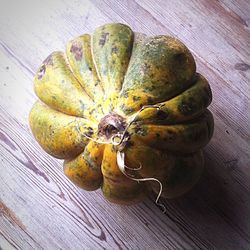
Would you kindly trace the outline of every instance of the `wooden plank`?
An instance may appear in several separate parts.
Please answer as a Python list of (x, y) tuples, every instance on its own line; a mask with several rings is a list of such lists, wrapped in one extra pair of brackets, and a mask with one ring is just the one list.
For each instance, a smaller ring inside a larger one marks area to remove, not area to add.
[(219, 3), (224, 7), (226, 11), (230, 12), (230, 15), (234, 16), (237, 19), (241, 22), (248, 30), (250, 26), (250, 14), (249, 16), (250, 10), (250, 2), (247, 0), (219, 0)]
[[(12, 0), (6, 3), (0, 17), (0, 177), (1, 181), (0, 186), (0, 248), (9, 249), (156, 249), (244, 249), (250, 248), (250, 185), (250, 170), (249, 133), (250, 129), (249, 82), (249, 31), (242, 19), (246, 20), (244, 1), (238, 1), (235, 6), (229, 1), (191, 2), (179, 1), (157, 1), (153, 3), (149, 1), (74, 1), (73, 4), (62, 0), (56, 0), (46, 4), (37, 0), (20, 2)], [(36, 98), (33, 92), (33, 75), (41, 62), (52, 50), (63, 50), (66, 42), (72, 38), (86, 32), (92, 32), (95, 27), (110, 21), (127, 23), (135, 30), (149, 34), (169, 34), (179, 37), (194, 53), (198, 66), (198, 71), (204, 74), (212, 85), (214, 100), (211, 109), (215, 116), (215, 134), (209, 146), (205, 149), (206, 163), (206, 170), (199, 184), (190, 192), (182, 198), (163, 202), (167, 208), (167, 214), (163, 215), (153, 202), (154, 196), (140, 204), (130, 207), (114, 205), (105, 201), (100, 191), (88, 193), (77, 188), (66, 179), (62, 172), (61, 161), (52, 158), (42, 151), (31, 134), (27, 122), (29, 109)], [(225, 6), (236, 13), (229, 12)]]
[[(0, 188), (3, 210), (1, 217), (0, 231), (8, 243), (15, 248), (24, 249), (82, 249), (82, 247), (93, 249), (110, 248), (116, 249), (123, 248), (136, 249), (138, 242), (148, 249), (157, 246), (158, 249), (185, 248), (193, 243), (184, 235), (179, 238), (177, 225), (166, 217), (162, 220), (161, 212), (151, 201), (132, 207), (123, 207), (111, 204), (105, 201), (100, 191), (90, 193), (80, 190), (67, 180), (62, 171), (62, 162), (54, 159), (42, 151), (31, 134), (27, 124), (27, 117), (29, 109), (33, 101), (28, 91), (20, 92), (22, 88), (12, 89), (17, 86), (16, 82), (25, 87), (30, 80), (31, 74), (26, 75), (25, 67), (20, 67), (19, 63), (14, 57), (8, 57), (6, 50), (0, 50), (2, 59), (0, 63), (0, 67), (5, 73), (1, 90), (0, 135), (0, 150), (1, 154), (0, 161), (0, 177), (2, 181)], [(168, 227), (167, 235), (163, 229)], [(22, 100), (17, 99), (20, 93)], [(141, 216), (136, 216), (139, 212)]]

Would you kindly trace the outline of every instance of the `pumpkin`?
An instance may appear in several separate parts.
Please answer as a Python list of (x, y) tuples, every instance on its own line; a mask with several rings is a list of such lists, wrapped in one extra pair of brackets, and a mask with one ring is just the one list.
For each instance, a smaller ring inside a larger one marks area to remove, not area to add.
[(143, 34), (133, 32), (126, 24), (112, 23), (97, 28), (92, 35), (85, 34), (70, 41), (66, 47), (66, 52), (53, 52), (40, 66), (34, 80), (34, 90), (40, 100), (35, 103), (30, 113), (29, 120), (31, 129), (37, 141), (48, 154), (60, 159), (64, 159), (64, 173), (71, 181), (81, 188), (91, 191), (101, 187), (103, 194), (109, 201), (122, 204), (132, 204), (142, 200), (151, 189), (163, 197), (172, 198), (182, 195), (190, 189), (198, 180), (201, 175), (204, 163), (202, 149), (211, 139), (213, 132), (213, 116), (207, 108), (213, 98), (208, 82), (201, 74), (197, 73), (194, 58), (186, 46), (175, 38), (163, 35), (149, 37)]

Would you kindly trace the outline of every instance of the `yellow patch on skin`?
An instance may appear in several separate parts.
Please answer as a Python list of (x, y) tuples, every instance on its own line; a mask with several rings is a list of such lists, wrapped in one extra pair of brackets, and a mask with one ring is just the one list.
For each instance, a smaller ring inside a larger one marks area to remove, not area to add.
[(209, 141), (213, 132), (211, 130), (213, 127), (213, 117), (211, 113), (207, 110), (203, 115), (195, 120), (188, 123), (171, 125), (132, 125), (129, 131), (132, 135), (131, 136), (131, 141), (136, 145), (141, 142), (152, 147), (158, 148), (164, 150), (171, 152), (187, 153), (191, 153), (196, 151), (205, 146)]
[(104, 145), (97, 144), (94, 142), (90, 141), (86, 147), (83, 153), (75, 158), (64, 162), (64, 172), (67, 177), (74, 183), (78, 186), (86, 190), (91, 191), (95, 190), (99, 188), (102, 182), (101, 164), (103, 155)]
[(102, 186), (102, 190), (106, 198), (111, 201), (123, 204), (134, 203), (142, 199), (146, 192), (145, 184), (136, 182), (126, 177), (120, 170), (117, 164), (116, 152), (113, 145), (106, 145), (105, 147), (102, 164), (102, 172), (104, 180)]
[(33, 107), (31, 111), (29, 116), (30, 124), (31, 129), (36, 139), (46, 152), (54, 156), (55, 157), (65, 159), (74, 157), (80, 153), (84, 148), (88, 142), (87, 138), (82, 135), (85, 134), (89, 134), (89, 135), (93, 132), (92, 137), (96, 130), (93, 123), (88, 120), (81, 118), (67, 115), (59, 112), (50, 108), (46, 105), (38, 101)]
[(35, 84), (35, 91), (38, 97), (45, 103), (49, 106), (54, 109), (70, 115), (88, 118), (90, 118), (89, 113), (89, 108), (93, 105), (93, 101), (91, 99), (86, 93), (80, 84), (76, 79), (72, 73), (67, 65), (64, 54), (61, 52), (54, 52), (46, 59), (40, 68), (34, 80)]

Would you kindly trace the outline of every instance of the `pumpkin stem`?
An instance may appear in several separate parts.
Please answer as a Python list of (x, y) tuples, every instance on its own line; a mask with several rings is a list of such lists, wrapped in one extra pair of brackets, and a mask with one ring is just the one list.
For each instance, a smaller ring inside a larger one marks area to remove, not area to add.
[(160, 104), (158, 105), (146, 105), (141, 108), (138, 112), (137, 111), (127, 125), (126, 119), (114, 112), (110, 113), (102, 118), (98, 126), (98, 135), (99, 139), (95, 139), (88, 136), (85, 133), (84, 136), (93, 141), (103, 144), (108, 144), (112, 143), (113, 145), (117, 147), (117, 164), (120, 170), (126, 177), (130, 179), (138, 182), (149, 181), (156, 181), (159, 185), (159, 191), (157, 197), (155, 201), (156, 205), (160, 207), (163, 213), (166, 213), (166, 207), (162, 204), (158, 202), (160, 198), (163, 190), (163, 186), (161, 182), (157, 179), (152, 177), (146, 178), (136, 178), (135, 175), (127, 174), (126, 169), (137, 171), (142, 168), (141, 162), (139, 168), (131, 168), (125, 165), (125, 155), (124, 150), (126, 143), (129, 139), (129, 135), (128, 130), (129, 128), (136, 119), (140, 112), (141, 112), (145, 109), (149, 108), (153, 108), (160, 109), (164, 104)]
[(122, 134), (126, 128), (127, 127), (126, 120), (125, 118), (121, 116), (114, 112), (112, 112), (103, 117), (98, 125), (98, 136), (106, 141), (108, 141), (112, 140), (112, 138), (118, 134)]

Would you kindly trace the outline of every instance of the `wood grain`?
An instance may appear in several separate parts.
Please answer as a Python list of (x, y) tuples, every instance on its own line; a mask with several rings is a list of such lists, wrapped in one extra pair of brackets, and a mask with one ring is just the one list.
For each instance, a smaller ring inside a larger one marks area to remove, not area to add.
[[(134, 1), (114, 1), (110, 0), (74, 1), (59, 0), (49, 1), (22, 1), (12, 0), (4, 2), (0, 12), (0, 181), (0, 249), (250, 249), (250, 82), (250, 4), (248, 0), (174, 1)], [(63, 175), (62, 162), (47, 155), (34, 140), (27, 123), (29, 110), (36, 99), (33, 90), (33, 77), (42, 60), (54, 50), (63, 50), (67, 41), (84, 33), (92, 32), (94, 28), (108, 22), (120, 22), (129, 24), (134, 30), (150, 35), (165, 34), (176, 36), (190, 48), (196, 59), (198, 72), (202, 73), (210, 82), (213, 92), (213, 101), (211, 108), (215, 118), (215, 132), (212, 140), (205, 149), (206, 169), (200, 181), (191, 192), (181, 198), (163, 201), (167, 209), (165, 216), (154, 203), (154, 195), (150, 196), (145, 202), (131, 207), (114, 205), (105, 201), (100, 191), (86, 192), (77, 188)]]

